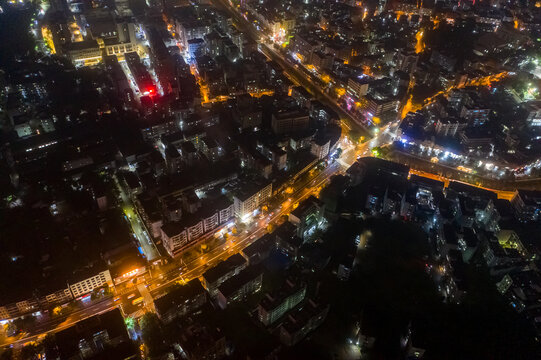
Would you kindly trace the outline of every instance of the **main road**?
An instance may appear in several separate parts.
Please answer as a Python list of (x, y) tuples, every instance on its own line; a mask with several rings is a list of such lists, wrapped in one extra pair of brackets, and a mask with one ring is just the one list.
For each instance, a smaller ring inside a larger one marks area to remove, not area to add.
[(122, 205), (122, 209), (131, 226), (133, 233), (137, 239), (141, 249), (147, 260), (150, 262), (160, 256), (158, 249), (149, 235), (143, 223), (134, 207), (133, 203), (129, 196), (125, 192), (116, 175), (113, 177), (120, 194)]
[(373, 137), (373, 135), (365, 125), (357, 121), (346, 111), (338, 104), (336, 100), (323, 90), (319, 85), (315, 83), (292, 64), (284, 58), (282, 54), (260, 40), (266, 38), (266, 34), (258, 30), (250, 23), (230, 4), (228, 0), (212, 0), (215, 6), (226, 10), (233, 18), (238, 26), (255, 41), (259, 44), (259, 50), (268, 58), (274, 61), (280, 65), (287, 76), (308, 90), (316, 99), (329, 106), (339, 114), (342, 120), (348, 123), (348, 128), (357, 128), (363, 136)]
[[(247, 247), (266, 233), (268, 224), (277, 222), (281, 217), (288, 214), (294, 209), (296, 204), (317, 192), (319, 188), (327, 184), (333, 175), (341, 173), (347, 169), (362, 149), (357, 149), (346, 140), (341, 139), (344, 151), (340, 159), (331, 163), (319, 173), (306, 179), (297, 185), (293, 193), (288, 195), (290, 200), (275, 209), (269, 209), (268, 214), (261, 219), (253, 219), (256, 223), (248, 231), (229, 238), (226, 243), (215, 247), (207, 253), (184, 264), (181, 270), (177, 267), (165, 273), (156, 272), (154, 276), (145, 283), (154, 298), (162, 296), (170, 285), (179, 282), (184, 282), (199, 277), (209, 268)], [(21, 338), (9, 338), (0, 346), (21, 346), (26, 343), (38, 340), (48, 333), (62, 330), (80, 321), (97, 314), (105, 312), (121, 305), (110, 297), (95, 302), (66, 316), (48, 320), (37, 324), (32, 331)], [(134, 290), (126, 288), (123, 292), (115, 293), (116, 297)]]
[[(360, 156), (368, 155), (372, 147), (380, 145), (392, 137), (386, 126), (380, 134), (362, 145), (355, 147), (346, 137), (342, 136), (340, 145), (344, 150), (340, 158), (330, 164), (321, 172), (297, 185), (293, 193), (289, 195), (289, 200), (276, 209), (269, 209), (270, 214), (259, 220), (247, 233), (242, 233), (227, 240), (225, 244), (213, 248), (209, 252), (186, 263), (180, 268), (176, 266), (165, 273), (159, 271), (145, 283), (154, 298), (163, 295), (171, 284), (178, 282), (184, 282), (199, 277), (210, 267), (247, 247), (267, 232), (267, 225), (275, 222), (293, 210), (296, 204), (313, 194), (330, 181), (331, 177), (344, 171)], [(111, 298), (106, 298), (75, 311), (68, 316), (50, 320), (39, 324), (28, 334), (22, 338), (9, 338), (0, 346), (20, 346), (28, 342), (35, 341), (48, 333), (60, 331), (86, 318), (112, 309), (120, 305)], [(346, 122), (347, 129), (357, 128), (366, 136), (371, 136), (366, 127), (355, 120), (337, 104), (336, 100), (331, 97), (293, 66), (278, 53), (261, 42), (260, 51), (281, 66), (286, 74), (313, 94), (321, 101), (335, 110), (342, 118), (342, 122)], [(132, 202), (119, 186), (124, 211), (145, 254), (149, 261), (159, 256), (156, 248), (146, 231), (133, 207)], [(215, 0), (223, 7), (232, 13), (237, 21), (245, 23), (244, 19), (223, 0)], [(260, 37), (250, 24), (245, 24), (247, 32), (257, 41)], [(134, 290), (127, 288), (124, 292)], [(117, 293), (117, 297), (124, 293)]]

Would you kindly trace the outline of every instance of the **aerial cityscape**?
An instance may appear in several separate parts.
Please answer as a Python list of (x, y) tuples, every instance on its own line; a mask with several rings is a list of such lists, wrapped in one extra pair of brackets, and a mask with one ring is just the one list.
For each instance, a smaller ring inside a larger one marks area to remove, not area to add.
[(541, 359), (541, 0), (0, 0), (0, 349), (0, 360), (121, 360), (314, 359), (353, 360)]

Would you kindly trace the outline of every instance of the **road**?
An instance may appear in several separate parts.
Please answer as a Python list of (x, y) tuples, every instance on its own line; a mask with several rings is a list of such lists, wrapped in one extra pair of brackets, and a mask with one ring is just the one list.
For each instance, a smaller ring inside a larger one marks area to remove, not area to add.
[[(319, 188), (327, 184), (332, 176), (344, 171), (355, 161), (357, 152), (353, 146), (348, 146), (341, 156), (342, 161), (336, 161), (330, 164), (319, 173), (311, 177), (296, 185), (296, 189), (293, 193), (288, 195), (290, 200), (283, 202), (281, 208), (269, 209), (268, 214), (261, 219), (254, 219), (255, 223), (251, 230), (229, 238), (226, 243), (216, 247), (207, 253), (187, 264), (182, 272), (176, 272), (177, 276), (161, 284), (152, 289), (153, 296), (156, 297), (161, 295), (166, 286), (179, 281), (188, 281), (194, 278), (199, 277), (209, 268), (232, 255), (239, 252), (267, 233), (267, 224), (274, 223), (283, 216), (288, 214), (294, 209), (296, 204), (318, 191)], [(160, 279), (154, 279), (147, 284), (153, 288), (155, 284), (160, 283)], [(164, 278), (170, 277), (171, 272), (164, 274)], [(171, 273), (175, 273), (174, 269)]]
[[(341, 157), (331, 163), (319, 173), (295, 185), (293, 193), (289, 195), (289, 200), (285, 202), (278, 208), (268, 210), (269, 214), (262, 219), (257, 219), (248, 231), (229, 238), (226, 243), (216, 246), (206, 253), (186, 263), (169, 265), (171, 269), (165, 272), (156, 271), (152, 279), (147, 281), (146, 286), (150, 291), (151, 296), (155, 298), (164, 294), (170, 285), (179, 282), (185, 282), (201, 276), (207, 269), (214, 266), (219, 262), (240, 251), (254, 242), (267, 232), (267, 225), (275, 222), (292, 211), (298, 203), (315, 193), (329, 182), (332, 176), (343, 172), (360, 156), (368, 156), (372, 147), (381, 145), (393, 137), (388, 129), (397, 124), (392, 124), (383, 129), (380, 133), (369, 141), (359, 146), (354, 146), (347, 136), (342, 136), (340, 146), (343, 150)], [(19, 346), (30, 341), (34, 341), (49, 332), (56, 332), (68, 327), (90, 316), (112, 309), (120, 305), (110, 298), (105, 300), (93, 303), (80, 310), (75, 311), (65, 318), (47, 321), (39, 324), (33, 331), (22, 339), (10, 339), (1, 346), (15, 345)], [(262, 43), (261, 50), (266, 56), (280, 64), (288, 75), (310, 91), (318, 96), (320, 100), (332, 108), (343, 117), (342, 121), (348, 129), (357, 128), (368, 137), (368, 130), (363, 125), (359, 124), (328, 95), (309, 79), (296, 69), (279, 54)], [(129, 221), (145, 255), (149, 261), (157, 258), (159, 254), (133, 207), (132, 201), (115, 179), (119, 188), (124, 212)], [(257, 35), (252, 28), (249, 32), (258, 40)], [(216, 0), (221, 2), (222, 7), (229, 7), (222, 0)], [(209, 235), (206, 240), (210, 240), (214, 235)], [(146, 295), (146, 302), (150, 301)], [(131, 291), (125, 288), (124, 292)], [(116, 296), (123, 295), (117, 292)]]
[(125, 75), (128, 80), (129, 85), (138, 102), (140, 102), (141, 93), (130, 70), (129, 69), (125, 60), (121, 61), (118, 61)]
[(444, 177), (445, 176), (438, 175), (431, 173), (419, 170), (414, 169), (410, 169), (410, 174), (413, 174), (443, 182), (445, 187), (449, 187), (448, 186), (451, 180), (457, 182), (463, 183), (468, 185), (473, 186), (496, 193), (499, 199), (511, 200), (514, 197), (515, 193), (514, 191), (506, 191), (487, 188), (482, 186), (478, 186), (465, 182)]
[[(268, 209), (272, 215), (268, 215), (263, 219), (257, 219), (248, 234), (244, 232), (228, 240), (223, 244), (212, 249), (207, 253), (185, 264), (181, 272), (177, 266), (160, 277), (158, 273), (150, 280), (146, 284), (153, 298), (163, 295), (169, 286), (178, 282), (185, 282), (201, 276), (207, 269), (214, 266), (219, 262), (242, 250), (264, 235), (267, 231), (267, 224), (275, 222), (293, 210), (296, 203), (300, 202), (314, 193), (319, 188), (327, 184), (332, 176), (347, 169), (348, 165), (355, 161), (358, 151), (352, 146), (345, 146), (341, 159), (330, 164), (319, 173), (301, 182), (289, 197), (291, 200), (284, 203), (285, 205), (278, 209)], [(33, 331), (23, 338), (19, 339), (10, 338), (2, 344), (3, 347), (12, 345), (21, 346), (28, 342), (35, 341), (50, 332), (58, 332), (86, 318), (112, 309), (120, 305), (110, 297), (101, 301), (95, 302), (82, 309), (75, 311), (66, 317), (42, 322)], [(125, 289), (124, 293), (134, 290), (132, 289)], [(116, 293), (117, 297), (122, 294)]]
[(132, 230), (135, 235), (146, 258), (150, 262), (160, 256), (159, 252), (156, 247), (153, 241), (147, 232), (139, 216), (135, 210), (132, 202), (129, 196), (125, 192), (123, 188), (120, 184), (116, 176), (115, 177), (115, 182), (120, 193), (121, 197), (123, 211), (131, 225)]
[(296, 83), (301, 85), (305, 88), (321, 102), (335, 110), (342, 119), (348, 123), (348, 128), (358, 128), (362, 136), (371, 136), (373, 135), (367, 127), (357, 121), (337, 103), (335, 99), (328, 94), (318, 85), (300, 71), (292, 64), (283, 57), (283, 55), (261, 41), (265, 34), (261, 31), (259, 31), (250, 23), (226, 0), (212, 0), (215, 6), (224, 9), (231, 14), (238, 26), (242, 27), (243, 32), (249, 35), (255, 41), (259, 43), (259, 50), (268, 58), (276, 62), (284, 69), (284, 73)]
[[(391, 141), (398, 121), (383, 128), (381, 132), (374, 138), (356, 147), (345, 137), (341, 139), (341, 146), (344, 150), (340, 158), (330, 164), (320, 172), (296, 184), (293, 193), (289, 194), (289, 200), (283, 203), (281, 207), (268, 210), (269, 214), (262, 219), (256, 219), (248, 232), (243, 232), (237, 236), (230, 237), (226, 242), (214, 247), (208, 252), (186, 263), (179, 269), (180, 264), (175, 263), (172, 269), (165, 272), (156, 272), (152, 279), (148, 280), (145, 285), (150, 291), (145, 297), (146, 306), (151, 308), (150, 297), (155, 298), (159, 297), (166, 293), (169, 286), (175, 283), (182, 283), (201, 276), (207, 269), (226, 259), (232, 255), (239, 252), (267, 233), (267, 224), (276, 222), (283, 216), (288, 214), (294, 209), (295, 205), (318, 191), (322, 187), (328, 184), (332, 176), (342, 173), (360, 156), (370, 156), (370, 151), (373, 147), (382, 145)], [(14, 345), (19, 346), (42, 337), (47, 333), (60, 331), (86, 318), (112, 309), (120, 305), (111, 298), (107, 298), (94, 303), (82, 309), (76, 311), (66, 317), (41, 323), (35, 328), (33, 332), (20, 339), (9, 338), (2, 346)], [(417, 172), (420, 176), (433, 177), (437, 175)], [(134, 289), (125, 289), (123, 293), (128, 293)], [(497, 194), (503, 197), (509, 194)], [(117, 293), (117, 297), (123, 294)]]
[[(369, 138), (377, 139), (372, 146), (381, 146), (390, 142), (390, 139), (381, 138), (381, 134), (374, 134), (374, 128), (370, 129), (365, 125), (359, 122), (337, 103), (337, 101), (327, 93), (317, 84), (312, 81), (310, 75), (304, 74), (290, 62), (286, 60), (280, 52), (258, 40), (266, 38), (264, 32), (255, 28), (253, 24), (246, 20), (232, 4), (227, 0), (212, 0), (216, 5), (223, 8), (232, 15), (237, 25), (242, 26), (242, 30), (249, 34), (254, 40), (261, 44), (259, 46), (261, 52), (270, 59), (276, 62), (283, 68), (286, 75), (296, 83), (302, 85), (320, 100), (335, 110), (342, 118), (343, 129), (357, 128), (361, 130), (361, 134)], [(501, 180), (494, 180), (486, 178), (469, 175), (456, 170), (454, 174), (448, 174), (450, 169), (446, 169), (442, 166), (436, 166), (432, 165), (433, 171), (445, 174), (449, 178), (453, 178), (459, 181), (463, 181), (474, 186), (489, 188), (502, 188)], [(472, 79), (465, 83), (460, 85), (451, 87), (426, 99), (424, 105), (430, 103), (439, 96), (445, 95), (455, 88), (462, 88), (468, 86), (486, 86), (499, 81), (509, 75), (506, 71), (496, 74)], [(520, 182), (521, 187), (537, 189), (539, 186), (540, 180)], [(410, 164), (413, 159), (396, 159), (395, 161), (402, 163)], [(499, 196), (506, 198), (510, 197), (508, 191), (500, 191)], [(518, 185), (513, 182), (510, 186), (504, 186), (505, 190), (512, 190), (513, 185), (515, 189)], [(410, 111), (414, 111), (413, 107)]]
[(66, 316), (61, 316), (43, 321), (38, 321), (32, 331), (28, 333), (22, 338), (10, 337), (5, 340), (1, 347), (11, 346), (20, 347), (27, 343), (35, 341), (42, 338), (49, 332), (57, 332), (65, 329), (80, 321), (95, 315), (111, 310), (116, 306), (112, 297), (108, 297), (101, 300), (93, 302), (93, 303), (81, 309), (75, 311)]

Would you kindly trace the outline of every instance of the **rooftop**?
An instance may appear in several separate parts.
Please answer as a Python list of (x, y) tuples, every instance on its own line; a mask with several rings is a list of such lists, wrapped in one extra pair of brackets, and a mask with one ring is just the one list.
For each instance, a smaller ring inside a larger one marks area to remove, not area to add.
[(263, 272), (263, 268), (259, 265), (253, 265), (243, 270), (237, 275), (227, 280), (219, 286), (219, 290), (222, 295), (227, 298), (233, 293), (246, 284), (261, 276)]
[(271, 234), (267, 233), (242, 250), (242, 251), (248, 258), (252, 258), (253, 256), (267, 252), (275, 246), (275, 237)]
[[(104, 331), (109, 340), (122, 338), (121, 343), (129, 343), (128, 335), (120, 309), (116, 308), (112, 310), (78, 322), (74, 325), (64, 330), (59, 331), (54, 335), (61, 359), (70, 359), (75, 356), (78, 357), (81, 351), (80, 346), (81, 342), (86, 342), (93, 345), (96, 335)], [(131, 351), (126, 351), (134, 355), (133, 351), (137, 351), (134, 347)], [(108, 352), (107, 347), (102, 352)]]
[(267, 293), (260, 303), (260, 306), (267, 311), (271, 311), (282, 304), (285, 300), (285, 299), (299, 291), (306, 289), (306, 285), (304, 282), (287, 280), (285, 284), (282, 288), (277, 291), (273, 293)]
[(211, 284), (217, 281), (225, 275), (237, 268), (246, 263), (246, 259), (241, 256), (239, 253), (233, 255), (227, 259), (219, 263), (214, 267), (207, 270), (202, 276), (207, 282)]
[(158, 313), (165, 313), (171, 309), (176, 308), (182, 305), (191, 299), (201, 294), (205, 295), (205, 291), (199, 280), (195, 278), (184, 285), (176, 287), (165, 295), (154, 300), (154, 305)]
[(302, 217), (307, 214), (305, 213), (315, 207), (319, 208), (323, 206), (323, 202), (316, 198), (316, 197), (312, 195), (299, 204), (299, 206), (291, 212), (291, 214), (298, 218), (302, 218)]
[(271, 181), (263, 179), (257, 179), (252, 181), (243, 181), (241, 185), (240, 183), (237, 189), (234, 193), (234, 196), (241, 201), (245, 201), (266, 187), (271, 184)]

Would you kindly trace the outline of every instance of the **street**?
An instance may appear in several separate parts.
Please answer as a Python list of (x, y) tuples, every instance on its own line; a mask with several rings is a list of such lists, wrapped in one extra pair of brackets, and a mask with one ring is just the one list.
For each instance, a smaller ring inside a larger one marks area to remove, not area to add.
[(316, 84), (309, 78), (303, 74), (290, 63), (279, 53), (259, 40), (264, 37), (264, 33), (255, 29), (253, 25), (248, 22), (227, 0), (215, 0), (215, 6), (224, 9), (232, 15), (238, 26), (242, 26), (242, 30), (246, 33), (251, 36), (254, 41), (258, 42), (260, 51), (268, 58), (278, 63), (284, 69), (284, 73), (296, 83), (301, 85), (306, 89), (325, 105), (329, 106), (339, 114), (343, 121), (348, 122), (348, 128), (357, 128), (365, 136), (373, 136), (365, 125), (361, 124), (357, 121), (338, 104), (336, 100), (323, 91), (320, 86)]
[[(342, 118), (342, 136), (338, 145), (343, 151), (339, 158), (332, 161), (320, 172), (296, 184), (292, 194), (288, 194), (288, 200), (275, 208), (269, 208), (264, 218), (260, 220), (254, 219), (254, 223), (250, 225), (247, 232), (242, 232), (223, 241), (214, 238), (215, 230), (197, 243), (214, 243), (209, 251), (187, 260), (179, 259), (162, 267), (165, 271), (160, 269), (153, 271), (152, 276), (144, 285), (149, 291), (145, 297), (146, 307), (150, 305), (150, 297), (155, 298), (164, 294), (169, 286), (178, 282), (183, 283), (200, 276), (209, 268), (247, 247), (266, 233), (268, 224), (274, 224), (283, 216), (289, 214), (300, 202), (327, 185), (333, 175), (343, 173), (360, 156), (370, 156), (370, 149), (392, 141), (393, 136), (390, 130), (396, 126), (397, 122), (388, 125), (375, 135), (370, 134), (365, 126), (357, 122), (326, 93), (276, 52), (265, 44), (259, 44), (262, 53), (282, 66), (287, 75), (306, 88), (321, 101), (335, 110)], [(121, 305), (110, 297), (90, 304), (79, 310), (74, 311), (64, 319), (54, 319), (41, 323), (22, 339), (8, 339), (2, 346), (14, 345), (19, 346), (27, 342), (35, 340), (47, 333), (59, 331), (85, 318), (114, 308)], [(142, 251), (149, 262), (161, 256), (141, 221), (129, 196), (124, 191), (115, 177), (120, 193), (122, 208), (140, 245)], [(356, 141), (347, 138), (348, 130), (354, 128), (359, 130), (360, 134), (373, 138), (362, 144), (355, 146)], [(230, 11), (238, 21), (245, 21), (222, 0), (218, 0), (221, 5)], [(134, 289), (127, 288), (114, 294), (116, 298)], [(252, 27), (248, 27), (247, 31), (256, 39), (260, 38)]]
[(124, 191), (118, 180), (115, 175), (115, 183), (116, 183), (120, 193), (122, 202), (122, 208), (125, 215), (130, 223), (132, 230), (136, 237), (144, 254), (149, 262), (159, 257), (160, 255), (154, 243), (145, 229), (139, 216), (135, 210), (132, 202), (128, 195)]

